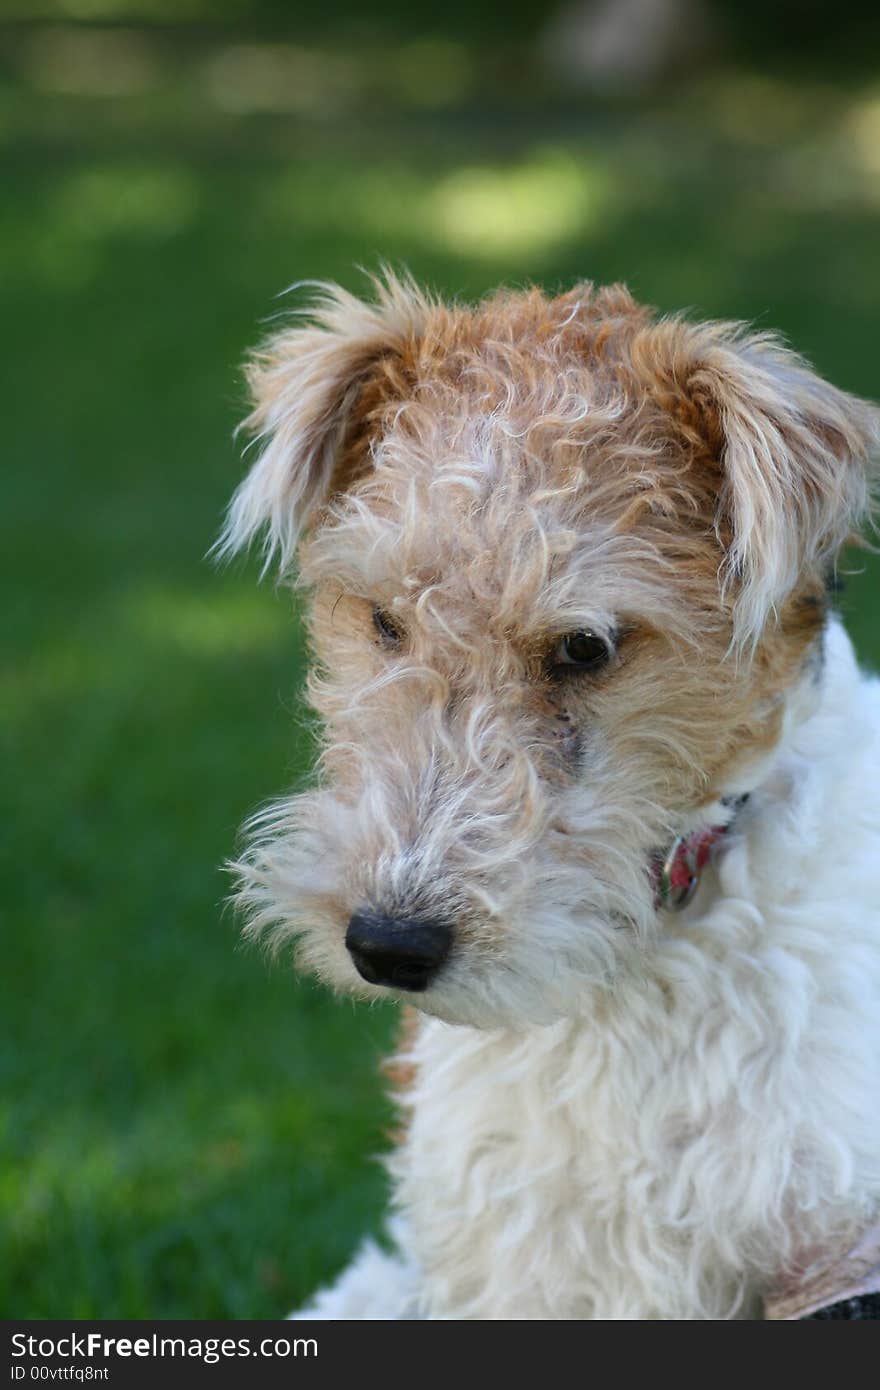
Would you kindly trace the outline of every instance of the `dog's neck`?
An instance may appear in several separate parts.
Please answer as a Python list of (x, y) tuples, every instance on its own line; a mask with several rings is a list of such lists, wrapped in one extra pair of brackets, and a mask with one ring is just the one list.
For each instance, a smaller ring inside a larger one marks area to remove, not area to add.
[(665, 852), (659, 851), (652, 857), (651, 872), (655, 895), (655, 907), (668, 911), (679, 911), (686, 907), (696, 894), (703, 870), (723, 849), (728, 832), (751, 795), (746, 792), (722, 799), (712, 817), (687, 833), (677, 836)]
[(651, 856), (650, 872), (655, 894), (655, 909), (674, 913), (687, 907), (697, 895), (703, 873), (737, 841), (739, 829), (755, 828), (760, 817), (787, 804), (797, 793), (798, 778), (793, 773), (799, 763), (824, 747), (824, 737), (818, 730), (814, 739), (811, 732), (845, 697), (842, 691), (860, 677), (849, 637), (836, 617), (831, 618), (819, 640), (820, 644), (797, 685), (788, 693), (781, 736), (772, 753), (742, 767), (724, 795), (696, 810), (680, 828), (677, 836), (668, 845), (657, 848)]

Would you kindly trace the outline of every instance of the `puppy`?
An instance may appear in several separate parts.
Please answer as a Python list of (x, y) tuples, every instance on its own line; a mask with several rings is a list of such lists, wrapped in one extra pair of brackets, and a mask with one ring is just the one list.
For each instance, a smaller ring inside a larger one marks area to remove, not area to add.
[(880, 686), (860, 674), (848, 638), (829, 608), (825, 583), (841, 546), (868, 517), (880, 438), (877, 410), (827, 384), (769, 334), (655, 316), (620, 287), (497, 294), (475, 307), (445, 304), (389, 275), (369, 303), (327, 287), (309, 317), (275, 334), (249, 365), (258, 458), (233, 500), (219, 548), (227, 556), (262, 536), (266, 558), (305, 587), (314, 664), (307, 688), (326, 735), (315, 786), (256, 817), (237, 875), (250, 932), (294, 942), (301, 967), (360, 999), (397, 998), (414, 1005), (398, 1065), (405, 1132), (389, 1163), (394, 1177), (393, 1251), (369, 1245), (303, 1315), (336, 1318), (715, 1319), (800, 1316), (878, 1287), (880, 1201)]

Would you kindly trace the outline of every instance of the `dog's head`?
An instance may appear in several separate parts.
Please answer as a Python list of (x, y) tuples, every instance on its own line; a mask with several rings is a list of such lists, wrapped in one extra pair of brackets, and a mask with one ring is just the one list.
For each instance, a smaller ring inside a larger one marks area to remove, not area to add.
[(652, 852), (760, 779), (793, 709), (814, 683), (826, 607), (824, 580), (839, 547), (866, 513), (879, 419), (871, 407), (828, 386), (770, 337), (729, 325), (657, 320), (622, 289), (581, 286), (554, 300), (535, 292), (497, 295), (474, 309), (437, 303), (408, 283), (388, 278), (370, 304), (329, 289), (307, 322), (279, 332), (251, 362), (252, 428), (262, 452), (233, 500), (221, 547), (228, 554), (263, 534), (267, 554), (306, 586), (315, 663), (309, 690), (327, 733), (318, 785), (260, 818), (238, 872), (252, 928), (298, 939), (300, 960), (335, 985), (370, 998), (401, 990), (430, 1013), (475, 1024), (510, 1025), (574, 1013), (596, 986), (631, 966), (659, 928), (650, 868)]

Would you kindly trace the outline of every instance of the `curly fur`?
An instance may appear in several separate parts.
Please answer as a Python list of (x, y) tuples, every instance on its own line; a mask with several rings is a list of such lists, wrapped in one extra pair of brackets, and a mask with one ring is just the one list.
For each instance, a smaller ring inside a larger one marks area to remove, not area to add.
[[(252, 361), (253, 429), (263, 450), (233, 502), (219, 549), (229, 554), (263, 534), (267, 553), (306, 587), (315, 660), (309, 694), (327, 732), (316, 786), (257, 816), (238, 873), (250, 930), (295, 943), (300, 962), (336, 987), (370, 999), (390, 992), (361, 980), (344, 946), (346, 923), (359, 910), (446, 917), (456, 930), (451, 958), (418, 1002), (421, 1021), (404, 1055), (406, 1131), (394, 1158), (397, 1255), (370, 1247), (308, 1313), (328, 1317), (609, 1318), (753, 1317), (772, 1283), (859, 1228), (880, 1200), (880, 692), (859, 674), (845, 633), (826, 613), (824, 577), (845, 538), (868, 516), (880, 429), (874, 408), (829, 386), (775, 340), (731, 325), (655, 319), (621, 288), (499, 294), (475, 308), (439, 304), (408, 282), (387, 278), (371, 305), (329, 288), (310, 321), (281, 331)], [(726, 799), (752, 794), (692, 907), (676, 918), (656, 910), (648, 865), (652, 851), (686, 829), (723, 820)], [(614, 653), (601, 674), (559, 678), (547, 661), (561, 634), (589, 628)], [(390, 650), (371, 621), (375, 605), (392, 615), (402, 641)]]

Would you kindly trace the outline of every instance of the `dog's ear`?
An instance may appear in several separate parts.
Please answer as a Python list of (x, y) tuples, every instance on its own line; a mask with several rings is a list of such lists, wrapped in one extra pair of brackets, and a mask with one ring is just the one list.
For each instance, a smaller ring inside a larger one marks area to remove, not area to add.
[(282, 573), (291, 566), (298, 538), (342, 484), (338, 466), (341, 452), (351, 434), (353, 414), (369, 377), (415, 342), (430, 306), (426, 297), (408, 280), (388, 274), (374, 281), (375, 299), (366, 303), (335, 285), (317, 285), (318, 294), (302, 322), (275, 333), (250, 359), (246, 373), (254, 409), (242, 425), (253, 437), (260, 454), (233, 498), (214, 554), (226, 559), (246, 547), (262, 532), (266, 567), (275, 555)]
[(829, 385), (771, 335), (750, 333), (736, 324), (692, 325), (677, 319), (652, 324), (634, 336), (633, 361), (640, 379), (677, 418), (685, 430), (698, 434), (720, 471), (714, 524), (725, 550), (721, 581), (734, 597), (735, 642), (741, 647), (752, 647), (782, 602), (803, 580), (821, 580), (842, 546), (870, 516), (872, 484), (880, 477), (880, 413), (874, 406)]

